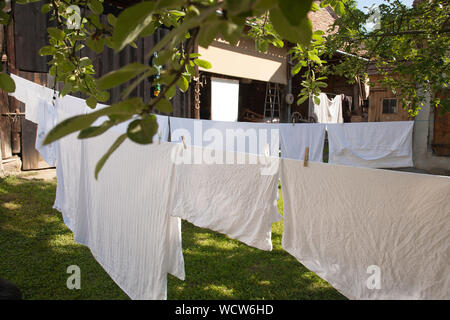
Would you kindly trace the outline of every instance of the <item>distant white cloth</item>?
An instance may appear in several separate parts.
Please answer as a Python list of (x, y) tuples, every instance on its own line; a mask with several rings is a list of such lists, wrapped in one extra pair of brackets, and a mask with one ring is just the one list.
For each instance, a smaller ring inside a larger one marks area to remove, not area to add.
[(140, 145), (127, 140), (112, 154), (99, 174), (98, 181), (93, 177), (96, 164), (120, 134), (111, 130), (97, 137), (83, 140), (81, 184), (78, 201), (78, 215), (74, 225), (75, 241), (89, 247), (95, 258), (125, 293), (133, 299), (167, 299), (167, 272), (183, 279), (185, 275), (181, 243), (181, 228), (180, 219), (171, 217), (169, 199), (172, 186), (171, 179), (174, 164), (171, 160), (172, 151), (180, 146), (164, 142), (147, 145)]
[(221, 78), (211, 77), (211, 119), (219, 121), (237, 121), (238, 117), (239, 97), (239, 80), (234, 80)]
[(47, 101), (41, 100), (41, 102), (38, 106), (38, 126), (35, 147), (39, 152), (44, 160), (51, 166), (55, 166), (56, 162), (57, 154), (57, 144), (56, 142), (46, 145), (42, 144), (45, 138), (51, 129), (56, 125), (57, 121), (57, 117), (56, 110), (55, 106), (51, 103)]
[(362, 167), (383, 168), (409, 167), (413, 166), (412, 155), (412, 141), (413, 121), (398, 121), (394, 122), (374, 122), (335, 124), (328, 125), (329, 157), (329, 163), (356, 166)]
[(298, 123), (294, 124), (279, 124), (281, 143), (281, 157), (291, 159), (304, 160), (305, 148), (309, 147), (309, 161), (323, 162), (323, 153), (325, 137), (325, 124), (313, 124)]
[(238, 122), (233, 122), (206, 120), (188, 119), (184, 118), (170, 117), (171, 139), (172, 142), (180, 142), (183, 135), (187, 144), (217, 150), (264, 155), (268, 155), (277, 157), (279, 154), (279, 133), (278, 124), (264, 123)]
[(314, 102), (313, 112), (314, 114), (312, 115), (318, 123), (343, 123), (342, 108), (342, 96), (340, 95), (335, 96), (332, 100), (328, 99), (327, 95), (324, 93), (320, 93), (318, 97), (320, 101), (319, 105)]
[[(263, 250), (272, 250), (271, 231), (271, 224), (281, 219), (276, 206), (276, 192), (278, 188), (279, 158), (243, 154), (244, 161), (239, 164), (179, 164), (175, 165), (173, 200), (173, 216), (179, 217), (188, 221), (199, 227), (211, 229), (243, 242), (250, 246)], [(195, 153), (206, 151), (196, 146), (185, 150), (181, 146), (179, 156), (183, 158), (183, 153), (188, 152)], [(235, 159), (235, 154), (230, 151), (226, 158)]]
[(51, 89), (38, 84), (32, 81), (27, 80), (21, 77), (11, 73), (11, 78), (15, 81), (16, 88), (15, 92), (8, 94), (11, 96), (24, 103), (25, 105), (25, 119), (26, 119), (35, 123), (39, 123), (39, 104), (43, 101), (52, 102), (54, 91)]
[(353, 299), (450, 299), (450, 266), (449, 262), (450, 242), (450, 177), (445, 177), (316, 163), (311, 163), (306, 167), (299, 161), (282, 158), (281, 173), (284, 207), (284, 229), (282, 247), (309, 269), (316, 273), (347, 297)]
[(342, 112), (342, 95), (337, 95), (331, 100), (329, 100), (329, 108), (330, 116), (328, 124), (329, 123), (342, 123), (344, 122)]

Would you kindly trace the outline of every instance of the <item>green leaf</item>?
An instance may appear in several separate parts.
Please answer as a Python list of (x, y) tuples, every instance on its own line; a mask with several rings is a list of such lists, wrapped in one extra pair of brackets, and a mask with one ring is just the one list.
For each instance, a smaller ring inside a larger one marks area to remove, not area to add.
[(42, 47), (39, 51), (39, 53), (41, 56), (52, 55), (56, 52), (54, 51), (56, 51), (54, 47), (50, 46), (46, 46)]
[(124, 142), (127, 137), (127, 134), (122, 134), (122, 135), (118, 137), (111, 147), (109, 149), (105, 155), (100, 159), (96, 166), (95, 171), (95, 179), (97, 179), (100, 171), (103, 167), (106, 162), (113, 152)]
[(311, 8), (313, 0), (279, 0), (279, 6), (284, 16), (290, 24), (294, 26), (298, 26), (306, 16), (308, 12)]
[(110, 95), (108, 91), (103, 91), (96, 94), (96, 99), (101, 102), (105, 102), (109, 99)]
[(71, 92), (72, 88), (73, 88), (73, 84), (70, 82), (66, 82), (68, 83), (65, 83), (64, 87), (60, 92), (60, 96), (64, 96)]
[(189, 81), (185, 78), (187, 77), (183, 76), (177, 81), (178, 88), (179, 87), (182, 92), (186, 92), (188, 90), (189, 86)]
[(309, 44), (311, 40), (312, 32), (312, 26), (311, 21), (307, 18), (302, 19), (298, 26), (292, 26), (286, 19), (280, 9), (276, 7), (270, 11), (270, 19), (274, 27), (280, 36), (284, 39), (289, 41), (293, 43), (299, 43), (305, 45)]
[(90, 108), (94, 109), (96, 106), (97, 105), (97, 101), (95, 97), (94, 96), (90, 96), (90, 97), (86, 99), (86, 103)]
[(97, 80), (97, 86), (99, 90), (105, 90), (113, 88), (128, 81), (142, 73), (151, 69), (151, 67), (140, 63), (131, 63), (119, 69), (112, 71)]
[(299, 105), (303, 103), (308, 99), (308, 95), (305, 95), (301, 97), (297, 100), (297, 105)]
[(317, 105), (321, 104), (320, 103), (320, 98), (318, 96), (314, 96), (313, 100), (314, 98), (314, 103)]
[(171, 99), (172, 99), (174, 95), (175, 97), (176, 92), (176, 88), (175, 85), (171, 86), (167, 91), (166, 90), (165, 97), (170, 100)]
[(212, 67), (211, 63), (205, 60), (199, 59), (195, 59), (194, 62), (197, 66), (202, 67), (200, 68), (208, 69), (212, 68)]
[(294, 75), (298, 74), (302, 67), (302, 63), (301, 62), (297, 63), (293, 68), (292, 67), (291, 74)]
[(52, 6), (49, 4), (44, 4), (41, 8), (41, 13), (45, 14), (51, 11), (52, 10)]
[(153, 142), (153, 136), (157, 133), (158, 127), (155, 115), (146, 115), (141, 119), (132, 121), (128, 126), (127, 131), (127, 136), (133, 141), (140, 144), (149, 144)]
[(89, 65), (92, 65), (92, 62), (90, 58), (88, 57), (84, 57), (80, 59), (80, 67), (85, 67)]
[(0, 88), (7, 92), (14, 92), (15, 90), (15, 84), (13, 80), (8, 74), (4, 73), (0, 73)]
[(103, 13), (103, 5), (97, 0), (89, 0), (88, 6), (91, 11), (96, 14), (99, 15)]
[(99, 126), (94, 126), (81, 130), (78, 135), (78, 139), (84, 139), (94, 137), (102, 134), (105, 132), (114, 125), (114, 122), (108, 120), (104, 122)]
[(104, 49), (104, 40), (100, 38), (101, 39), (93, 39), (92, 37), (88, 37), (86, 41), (86, 45), (95, 52), (97, 53), (101, 53)]
[(171, 49), (167, 49), (157, 53), (159, 54), (157, 56), (154, 60), (154, 63), (157, 67), (158, 65), (160, 66), (166, 64), (173, 54), (173, 50)]
[(167, 113), (173, 112), (172, 111), (172, 105), (169, 101), (165, 99), (161, 99), (155, 106), (155, 108), (162, 112)]
[(344, 14), (345, 10), (345, 8), (344, 4), (340, 1), (338, 2), (337, 2), (334, 8), (336, 12), (339, 16), (343, 14)]
[(256, 42), (256, 46), (257, 50), (264, 53), (268, 51), (268, 44), (269, 44), (267, 40), (259, 39)]
[(117, 21), (117, 19), (113, 14), (109, 13), (107, 16), (107, 20), (108, 22), (111, 26), (115, 26), (115, 25)]
[(153, 21), (147, 25), (140, 33), (139, 36), (142, 37), (146, 37), (150, 35), (154, 34), (154, 33), (158, 27), (159, 24), (155, 21)]
[(50, 36), (51, 37), (59, 41), (63, 41), (65, 38), (65, 33), (64, 31), (57, 28), (52, 27), (48, 27), (50, 28), (47, 28), (47, 31)]
[(201, 47), (208, 48), (208, 47), (213, 41), (216, 38), (220, 31), (220, 29), (222, 25), (220, 21), (214, 20), (216, 21), (209, 22), (204, 25), (201, 26), (198, 36), (198, 43)]
[(117, 21), (114, 27), (113, 36), (113, 42), (116, 50), (121, 50), (128, 44), (134, 41), (137, 37), (148, 25), (152, 20), (152, 16), (155, 5), (153, 2), (145, 1), (147, 2), (141, 2), (126, 9), (119, 14)]
[(79, 131), (89, 127), (101, 116), (120, 115), (132, 115), (141, 111), (145, 106), (141, 98), (131, 98), (108, 107), (86, 114), (76, 116), (66, 119), (55, 126), (48, 134), (43, 143), (45, 145), (49, 144), (59, 139), (77, 131)]

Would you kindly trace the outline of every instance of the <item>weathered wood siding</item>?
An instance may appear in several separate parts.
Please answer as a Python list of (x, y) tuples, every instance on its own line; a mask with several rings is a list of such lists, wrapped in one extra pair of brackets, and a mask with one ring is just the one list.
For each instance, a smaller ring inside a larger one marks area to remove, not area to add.
[[(439, 156), (450, 156), (450, 113), (440, 114), (440, 106), (435, 112), (434, 126), (432, 148), (434, 153)], [(441, 98), (448, 97), (450, 90), (447, 89), (445, 93), (440, 95)]]
[(410, 117), (406, 108), (403, 108), (399, 101), (397, 103), (397, 112), (395, 113), (383, 114), (383, 99), (392, 98), (396, 98), (395, 94), (391, 91), (381, 86), (380, 81), (381, 76), (377, 75), (370, 75), (370, 81), (374, 83), (374, 87), (370, 88), (369, 103), (369, 110), (368, 121), (371, 122), (396, 121), (403, 121), (410, 120)]
[[(24, 5), (14, 4), (14, 23), (7, 31), (11, 34), (7, 40), (8, 71), (43, 85), (47, 85), (48, 57), (41, 57), (38, 53), (39, 49), (47, 44), (47, 37), (46, 28), (52, 25), (48, 18), (40, 12), (41, 2)], [(37, 126), (23, 118), (15, 121), (6, 117), (2, 117), (0, 127), (2, 154), (4, 158), (16, 154), (21, 154), (24, 170), (48, 167), (34, 148)], [(86, 48), (81, 51), (81, 55), (91, 57), (98, 77), (132, 62), (148, 63), (149, 59), (144, 56), (169, 30), (160, 30), (153, 35), (137, 41), (137, 48), (128, 47), (118, 53), (107, 47), (102, 54), (97, 54)], [(171, 115), (181, 117), (191, 117), (191, 105), (192, 97), (191, 90), (184, 94), (178, 91), (172, 101), (174, 108)], [(21, 112), (26, 112), (26, 106), (2, 92), (0, 108), (1, 112), (13, 112), (17, 109)], [(131, 95), (143, 97), (146, 102), (150, 101), (151, 86), (148, 80), (144, 80)], [(120, 100), (120, 92), (126, 85), (110, 90), (110, 100), (106, 103), (114, 103)], [(118, 9), (105, 5), (105, 15), (101, 18), (106, 20), (106, 14), (110, 12), (118, 15)], [(82, 97), (79, 93), (75, 96)]]

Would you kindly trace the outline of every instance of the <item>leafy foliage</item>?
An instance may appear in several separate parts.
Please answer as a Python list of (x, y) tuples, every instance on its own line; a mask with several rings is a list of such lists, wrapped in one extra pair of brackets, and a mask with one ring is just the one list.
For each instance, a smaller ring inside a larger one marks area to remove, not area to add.
[[(323, 77), (315, 77), (315, 64), (324, 64), (320, 57), (324, 50), (323, 33), (313, 33), (311, 22), (306, 15), (309, 11), (318, 9), (318, 5), (312, 1), (282, 0), (157, 0), (141, 1), (122, 10), (118, 16), (109, 13), (105, 19), (101, 19), (104, 9), (102, 0), (43, 0), (42, 13), (50, 15), (56, 26), (48, 28), (49, 44), (40, 50), (40, 54), (50, 56), (50, 74), (56, 77), (56, 81), (65, 84), (59, 95), (80, 92), (87, 95), (87, 105), (94, 109), (98, 103), (109, 100), (109, 89), (128, 83), (121, 93), (122, 100), (115, 105), (84, 115), (68, 119), (56, 126), (49, 134), (45, 143), (49, 143), (71, 133), (79, 131), (79, 138), (89, 138), (103, 133), (113, 126), (133, 118), (127, 130), (126, 137), (138, 143), (152, 143), (152, 135), (157, 129), (156, 120), (150, 115), (156, 110), (167, 113), (172, 111), (171, 100), (177, 88), (184, 93), (195, 78), (195, 67), (210, 68), (211, 64), (194, 52), (197, 42), (200, 46), (208, 47), (214, 39), (219, 37), (234, 45), (245, 34), (255, 39), (257, 49), (263, 52), (267, 51), (269, 46), (284, 47), (286, 40), (295, 46), (291, 53), (297, 64), (294, 73), (305, 69), (303, 97), (312, 93), (317, 94), (323, 85)], [(131, 63), (98, 79), (91, 60), (80, 55), (80, 50), (86, 46), (99, 54), (107, 47), (119, 51), (128, 46), (135, 46), (136, 39), (151, 35), (161, 27), (169, 28), (170, 32), (164, 37), (146, 54), (147, 59), (157, 54), (153, 66)], [(162, 89), (149, 103), (144, 103), (141, 97), (129, 97), (134, 90), (143, 80), (152, 78), (152, 86)], [(326, 0), (321, 2), (321, 6), (332, 6), (339, 15), (344, 12), (344, 4), (349, 0)], [(125, 138), (121, 137), (99, 164), (99, 170), (109, 156)], [(0, 85), (7, 90), (13, 89), (6, 77), (2, 76)], [(93, 123), (102, 115), (109, 119), (99, 126)], [(17, 3), (25, 4), (36, 0), (18, 0)], [(164, 66), (162, 71), (155, 66)]]
[[(414, 8), (408, 8), (398, 0), (389, 0), (379, 6), (376, 11), (374, 7), (367, 13), (363, 13), (355, 7), (355, 1), (347, 2), (347, 11), (336, 20), (334, 27), (340, 31), (329, 35), (326, 42), (327, 51), (326, 55), (331, 56), (337, 48), (354, 55), (348, 55), (338, 64), (327, 69), (324, 73), (343, 75), (351, 81), (357, 75), (365, 76), (370, 68), (382, 75), (382, 84), (401, 98), (403, 106), (408, 108), (409, 113), (413, 116), (417, 115), (427, 96), (433, 97), (432, 103), (437, 106), (441, 105), (450, 111), (448, 99), (444, 100), (439, 99), (439, 93), (448, 88), (449, 61), (450, 5), (448, 1), (434, 0), (419, 2)], [(366, 21), (376, 22), (374, 29), (368, 29)], [(363, 61), (360, 56), (366, 57)]]

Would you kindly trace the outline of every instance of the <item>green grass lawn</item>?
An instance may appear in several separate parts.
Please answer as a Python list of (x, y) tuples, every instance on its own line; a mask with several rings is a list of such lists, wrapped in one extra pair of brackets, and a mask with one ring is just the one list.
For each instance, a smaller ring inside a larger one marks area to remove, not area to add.
[[(60, 213), (52, 208), (56, 187), (56, 181), (27, 180), (16, 177), (0, 178), (0, 277), (15, 283), (22, 291), (24, 299), (128, 299), (95, 260), (87, 247), (75, 243), (71, 232), (64, 224)], [(281, 221), (273, 225), (273, 252), (267, 252), (252, 248), (220, 234), (183, 222), (183, 251), (185, 260), (186, 280), (181, 281), (170, 275), (168, 279), (168, 299), (346, 299), (325, 281), (307, 269), (281, 248), (281, 241), (283, 225)], [(69, 290), (66, 286), (66, 281), (69, 275), (66, 271), (69, 265), (78, 265), (81, 270), (81, 290)], [(282, 201), (280, 200), (279, 208), (282, 213)]]

